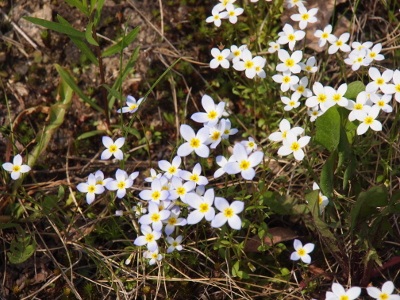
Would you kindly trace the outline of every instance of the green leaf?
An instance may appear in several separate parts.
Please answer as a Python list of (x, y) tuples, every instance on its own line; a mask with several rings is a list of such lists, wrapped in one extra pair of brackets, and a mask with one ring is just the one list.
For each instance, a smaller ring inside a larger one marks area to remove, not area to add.
[(376, 186), (371, 188), (365, 192), (360, 193), (353, 208), (350, 213), (351, 221), (351, 233), (354, 229), (360, 222), (366, 222), (372, 218), (372, 216), (378, 213), (377, 207), (382, 207), (388, 205), (388, 195), (387, 190), (385, 186)]
[[(99, 63), (97, 58), (86, 44), (81, 38), (79, 38), (69, 35), (69, 37), (72, 41), (82, 52), (88, 59), (98, 67), (99, 67)], [(57, 15), (57, 19), (59, 20), (60, 24), (64, 24), (63, 25), (72, 27), (67, 20), (66, 20), (59, 15)]]
[(314, 217), (318, 217), (319, 215), (319, 190), (313, 190), (313, 191), (307, 194), (306, 193), (305, 200), (307, 200), (307, 205), (310, 211)]
[(277, 213), (283, 215), (301, 215), (307, 212), (307, 207), (304, 205), (297, 204), (298, 201), (291, 196), (289, 195), (282, 195), (284, 196), (279, 196), (271, 197), (268, 202), (268, 205), (274, 213)]
[(101, 134), (105, 134), (108, 132), (105, 130), (96, 130), (92, 131), (86, 132), (77, 137), (77, 140), (81, 140), (94, 136)]
[(100, 46), (99, 45), (96, 41), (93, 36), (93, 25), (94, 25), (91, 21), (87, 26), (86, 28), (85, 35), (87, 41), (91, 44), (96, 46)]
[(89, 17), (90, 15), (89, 11), (88, 11), (87, 7), (86, 7), (78, 0), (65, 0), (69, 5), (74, 6), (82, 12), (85, 16)]
[(108, 86), (107, 84), (102, 84), (102, 86), (106, 88), (109, 93), (110, 94), (115, 98), (116, 98), (122, 101), (126, 101), (125, 97), (124, 97), (117, 91), (113, 88)]
[(75, 81), (68, 71), (67, 71), (57, 64), (55, 64), (56, 69), (60, 75), (74, 92), (77, 93), (82, 100), (87, 103), (92, 107), (99, 111), (99, 112), (104, 113), (104, 110), (101, 108), (95, 103), (85, 95), (75, 82)]
[(357, 96), (360, 92), (365, 91), (365, 85), (360, 81), (355, 81), (349, 84), (346, 92), (344, 95), (344, 97), (349, 99), (356, 100)]
[(325, 163), (322, 169), (320, 177), (320, 187), (323, 194), (329, 198), (333, 198), (333, 191), (334, 171), (334, 165), (336, 154), (334, 153), (333, 152)]
[(105, 50), (102, 54), (103, 57), (115, 54), (116, 53), (120, 52), (130, 44), (134, 41), (139, 31), (139, 27), (137, 27), (134, 29), (125, 36), (123, 38), (121, 41)]
[(332, 152), (336, 149), (338, 145), (340, 140), (340, 136), (341, 118), (336, 106), (333, 106), (326, 111), (323, 115), (317, 118), (316, 123), (316, 134), (314, 140), (318, 143), (322, 145), (328, 150)]
[(353, 154), (352, 153), (350, 157), (350, 161), (348, 164), (344, 173), (343, 182), (343, 189), (347, 189), (349, 182), (353, 177), (356, 173), (356, 171), (358, 168), (358, 162), (357, 157)]
[(82, 38), (86, 37), (84, 33), (75, 29), (74, 28), (50, 21), (49, 21), (42, 19), (31, 17), (22, 17), (25, 19), (30, 22), (58, 32), (66, 34), (72, 36)]
[(340, 131), (340, 140), (338, 148), (339, 158), (337, 168), (336, 167), (336, 172), (338, 171), (341, 166), (349, 161), (352, 152), (347, 136), (345, 129), (341, 126)]
[(98, 24), (100, 19), (102, 10), (105, 2), (105, 0), (98, 0), (97, 2), (97, 6), (96, 11), (94, 17), (94, 23), (97, 28), (97, 26)]
[[(14, 240), (11, 241), (9, 252), (7, 252), (8, 259), (11, 263), (16, 264), (21, 263), (27, 260), (34, 252), (36, 248), (36, 243), (34, 239), (30, 235), (26, 235), (24, 231), (19, 227), (18, 230), (18, 235), (15, 236)], [(32, 239), (32, 243), (31, 242)]]

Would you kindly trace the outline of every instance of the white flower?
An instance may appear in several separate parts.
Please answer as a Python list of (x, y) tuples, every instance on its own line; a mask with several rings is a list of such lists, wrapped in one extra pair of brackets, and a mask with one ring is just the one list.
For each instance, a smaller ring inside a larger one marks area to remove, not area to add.
[(294, 75), (291, 75), (291, 73), (288, 69), (287, 71), (284, 71), (282, 75), (278, 74), (272, 76), (272, 79), (276, 82), (281, 84), (281, 90), (282, 92), (286, 92), (291, 86), (298, 83), (300, 81), (299, 80), (298, 76)]
[(393, 76), (393, 84), (394, 82), (393, 88), (395, 92), (395, 97), (396, 101), (400, 103), (400, 72), (399, 70), (395, 70)]
[(296, 30), (296, 32), (293, 28), (291, 24), (285, 24), (285, 25), (282, 30), (284, 31), (279, 34), (280, 38), (276, 42), (281, 45), (287, 44), (289, 45), (289, 49), (293, 51), (296, 41), (302, 40), (305, 36), (305, 32), (300, 30)]
[(396, 294), (392, 294), (394, 291), (394, 287), (395, 289), (393, 282), (389, 281), (386, 281), (382, 286), (382, 290), (377, 289), (379, 288), (373, 287), (367, 287), (367, 293), (372, 297), (379, 300), (384, 300), (382, 299), (389, 300), (400, 300), (400, 295)]
[(189, 193), (190, 196), (196, 185), (194, 181), (189, 181), (183, 184), (182, 183), (181, 179), (174, 177), (173, 176), (172, 181), (172, 185), (174, 187), (170, 190), (170, 194), (169, 199), (171, 200), (175, 200), (179, 198), (180, 198), (182, 202), (187, 203), (186, 201), (186, 197)]
[(129, 95), (128, 97), (127, 95), (127, 103), (126, 101), (127, 106), (117, 110), (118, 113), (128, 113), (126, 112), (132, 113), (136, 112), (140, 105), (144, 99), (145, 98), (140, 98), (137, 102), (136, 99), (134, 97)]
[(143, 204), (142, 203), (138, 203), (135, 207), (134, 205), (132, 209), (134, 211), (136, 216), (141, 216), (141, 215), (146, 213), (147, 211), (147, 209), (143, 207)]
[(332, 34), (331, 35), (332, 29), (332, 24), (331, 26), (330, 24), (326, 26), (323, 31), (321, 30), (316, 30), (314, 34), (314, 36), (319, 38), (318, 43), (319, 46), (321, 47), (325, 46), (325, 45), (327, 41), (332, 44), (333, 43), (338, 39)]
[(229, 49), (225, 49), (221, 51), (217, 48), (212, 48), (211, 51), (212, 56), (214, 57), (210, 62), (210, 68), (214, 69), (218, 67), (220, 64), (223, 68), (227, 69), (230, 65), (228, 59), (229, 54), (230, 56), (230, 51)]
[(312, 94), (311, 90), (307, 88), (308, 84), (308, 78), (305, 76), (301, 78), (298, 84), (295, 84), (290, 87), (292, 91), (300, 96), (303, 95), (301, 96), (307, 97), (307, 98), (312, 96)]
[(88, 177), (88, 181), (85, 183), (81, 183), (77, 185), (77, 189), (81, 192), (83, 193), (87, 193), (86, 196), (86, 200), (88, 204), (91, 204), (95, 199), (95, 194), (100, 194), (104, 192), (104, 188), (103, 185), (99, 184), (96, 183), (96, 179), (95, 175), (91, 174)]
[(346, 291), (345, 290), (341, 284), (337, 283), (333, 283), (332, 286), (332, 292), (328, 291), (327, 293), (326, 291), (326, 300), (341, 300), (345, 299), (348, 300), (353, 300), (357, 298), (361, 293), (361, 288), (359, 287), (352, 287)]
[[(329, 204), (329, 199), (320, 192), (319, 191), (318, 199), (319, 209), (320, 213), (322, 213), (322, 209)], [(315, 182), (313, 184), (313, 190), (320, 190), (320, 189), (319, 185)]]
[(291, 127), (290, 122), (286, 119), (282, 119), (279, 125), (279, 127), (280, 131), (275, 132), (269, 135), (269, 139), (276, 142), (280, 142), (287, 138), (287, 134), (290, 130), (295, 136), (297, 136), (301, 135), (304, 131), (304, 129), (300, 127), (295, 127), (291, 129)]
[(307, 72), (308, 73), (314, 73), (319, 69), (317, 68), (319, 67), (315, 66), (316, 62), (314, 55), (307, 60), (306, 64), (302, 63), (299, 63), (299, 66), (300, 64), (302, 70)]
[(158, 246), (156, 240), (157, 240), (161, 237), (161, 233), (160, 231), (152, 230), (152, 228), (148, 225), (142, 225), (141, 227), (141, 231), (143, 234), (143, 236), (139, 236), (135, 239), (134, 244), (138, 246), (142, 246), (147, 245), (148, 250), (153, 251), (158, 250)]
[(237, 21), (237, 16), (241, 15), (244, 11), (244, 9), (242, 8), (235, 8), (233, 4), (228, 4), (226, 7), (227, 12), (227, 16), (232, 24), (235, 24)]
[(380, 110), (377, 106), (373, 107), (369, 110), (368, 114), (364, 113), (360, 115), (359, 115), (357, 119), (362, 122), (358, 127), (357, 130), (357, 134), (360, 135), (364, 134), (369, 128), (373, 129), (375, 131), (381, 131), (382, 129), (382, 124), (378, 121), (376, 119), (378, 115)]
[(214, 7), (212, 11), (212, 16), (209, 16), (206, 20), (207, 23), (211, 23), (214, 22), (214, 25), (218, 27), (220, 27), (221, 23), (221, 19), (227, 18), (227, 13), (226, 11), (222, 12), (220, 12), (218, 8)]
[(207, 141), (206, 140), (206, 144), (210, 144), (210, 148), (213, 149), (215, 149), (221, 141), (223, 133), (225, 129), (225, 123), (226, 125), (225, 119), (222, 119), (219, 124), (217, 124), (211, 127), (207, 126), (209, 129), (209, 137)]
[(280, 45), (276, 42), (270, 42), (269, 45), (270, 47), (268, 48), (268, 52), (272, 54), (273, 53), (274, 53), (280, 49)]
[(228, 58), (228, 59), (232, 59), (232, 62), (233, 64), (241, 59), (241, 57), (243, 50), (247, 49), (247, 45), (243, 45), (239, 47), (238, 47), (235, 45), (231, 45), (230, 51), (232, 52)]
[(228, 139), (230, 135), (233, 135), (237, 133), (238, 131), (239, 130), (235, 128), (231, 128), (231, 123), (229, 119), (222, 119), (225, 120), (225, 129), (222, 136), (222, 139)]
[(360, 49), (362, 50), (354, 50), (350, 53), (348, 58), (344, 59), (344, 62), (347, 64), (352, 66), (352, 70), (355, 71), (356, 71), (362, 66), (368, 66), (372, 61), (372, 59), (368, 58), (366, 58), (366, 50), (364, 49)]
[(244, 146), (240, 143), (236, 143), (233, 150), (233, 155), (236, 161), (232, 162), (228, 162), (224, 167), (224, 171), (229, 174), (234, 174), (241, 173), (242, 177), (247, 180), (252, 180), (255, 175), (255, 171), (253, 168), (260, 164), (262, 160), (264, 155), (261, 151), (257, 151), (252, 153), (249, 157)]
[(366, 89), (370, 89), (372, 91), (376, 91), (380, 88), (385, 94), (386, 87), (389, 85), (388, 90), (390, 89), (390, 84), (388, 84), (392, 79), (393, 77), (394, 71), (389, 69), (386, 70), (381, 74), (378, 69), (374, 67), (370, 67), (368, 72), (370, 77), (373, 81), (367, 84)]
[(133, 182), (137, 177), (138, 177), (139, 173), (138, 171), (134, 172), (128, 176), (130, 177), (128, 178), (132, 179)]
[(307, 9), (303, 6), (302, 6), (298, 8), (299, 12), (299, 14), (292, 14), (290, 18), (294, 21), (299, 21), (299, 27), (300, 29), (304, 29), (307, 27), (308, 23), (313, 23), (317, 22), (317, 18), (314, 16), (317, 14), (318, 10), (318, 8), (313, 8), (307, 11)]
[(104, 150), (101, 155), (101, 159), (104, 160), (109, 158), (113, 155), (116, 159), (121, 160), (123, 159), (123, 153), (120, 149), (123, 145), (125, 141), (125, 138), (123, 137), (118, 138), (114, 143), (110, 137), (106, 136), (103, 136), (102, 140), (103, 144), (107, 149)]
[(180, 132), (182, 137), (187, 141), (178, 148), (177, 153), (180, 156), (186, 156), (194, 151), (199, 156), (205, 158), (209, 156), (209, 148), (205, 144), (208, 138), (209, 134), (209, 130), (206, 126), (200, 129), (196, 135), (194, 131), (189, 125), (183, 124), (180, 127)]
[(133, 184), (133, 180), (129, 178), (125, 170), (118, 169), (116, 172), (116, 180), (111, 181), (106, 184), (106, 188), (109, 190), (113, 191), (117, 190), (117, 196), (118, 198), (122, 198), (124, 197), (126, 193), (126, 189), (131, 187)]
[(159, 250), (158, 248), (153, 251), (148, 250), (143, 253), (143, 257), (149, 259), (149, 265), (153, 265), (154, 264), (158, 261), (162, 260), (162, 254), (159, 254)]
[(25, 173), (30, 171), (32, 169), (27, 165), (23, 165), (22, 163), (22, 159), (21, 155), (17, 154), (13, 159), (13, 163), (7, 162), (2, 165), (3, 169), (4, 169), (9, 172), (11, 172), (11, 177), (13, 180), (17, 180), (20, 177), (21, 173)]
[(241, 219), (237, 214), (241, 213), (244, 208), (244, 203), (241, 201), (235, 201), (230, 204), (225, 198), (219, 197), (215, 197), (215, 204), (216, 208), (220, 211), (214, 218), (211, 223), (211, 226), (218, 228), (224, 225), (228, 221), (229, 226), (233, 229), (240, 230), (241, 226)]
[(182, 240), (182, 236), (180, 235), (175, 239), (174, 239), (171, 237), (167, 237), (167, 241), (170, 245), (167, 250), (167, 253), (171, 253), (172, 252), (176, 249), (176, 250), (180, 251), (184, 248), (181, 245)]
[(384, 55), (380, 54), (379, 54), (382, 49), (382, 45), (381, 43), (377, 43), (372, 49), (367, 49), (367, 57), (372, 59), (373, 60), (380, 61), (384, 59), (385, 58)]
[(158, 203), (161, 201), (159, 200), (165, 200), (169, 196), (169, 192), (168, 191), (163, 189), (161, 182), (161, 179), (156, 178), (152, 181), (151, 186), (151, 190), (144, 190), (139, 193), (139, 197), (143, 200), (152, 201)]
[[(217, 178), (225, 174), (224, 166), (228, 163), (228, 161), (225, 157), (220, 155), (216, 157), (216, 162), (220, 167), (220, 168), (216, 170), (214, 174), (214, 178)], [(229, 160), (229, 162), (234, 162), (235, 160), (234, 156), (231, 156)]]
[(295, 250), (291, 255), (290, 259), (296, 261), (300, 259), (305, 263), (308, 264), (311, 262), (311, 258), (309, 254), (307, 253), (311, 253), (314, 249), (315, 245), (311, 243), (307, 243), (303, 248), (302, 242), (299, 240), (295, 239), (294, 242), (294, 248)]
[(179, 218), (179, 214), (180, 214), (179, 208), (177, 209), (173, 209), (172, 208), (170, 217), (166, 220), (163, 222), (166, 224), (165, 228), (165, 232), (168, 236), (169, 235), (174, 232), (176, 226), (183, 226), (187, 224), (187, 223), (186, 219), (182, 218)]
[(295, 6), (300, 7), (304, 6), (304, 4), (302, 4), (306, 1), (304, 0), (286, 0), (286, 2), (287, 8), (291, 8)]
[(315, 95), (310, 97), (306, 100), (305, 105), (310, 108), (319, 105), (322, 111), (326, 110), (330, 107), (334, 105), (333, 101), (328, 98), (327, 91), (328, 91), (327, 87), (325, 87), (319, 82), (315, 82), (313, 86), (313, 91)]
[(197, 163), (194, 167), (192, 172), (186, 171), (187, 170), (182, 170), (181, 174), (181, 178), (185, 179), (183, 180), (192, 181), (194, 182), (198, 185), (207, 185), (208, 183), (208, 181), (206, 177), (201, 175), (202, 168), (201, 167), (200, 163)]
[(307, 111), (307, 113), (310, 117), (310, 121), (313, 122), (320, 116), (324, 113), (320, 110), (319, 111), (319, 107), (318, 105), (314, 107), (312, 107), (312, 109)]
[(392, 112), (393, 108), (389, 104), (390, 100), (391, 102), (392, 96), (390, 95), (383, 95), (381, 96), (373, 97), (372, 101), (376, 104), (372, 107), (372, 108), (376, 107), (385, 112), (388, 113)]
[(344, 33), (329, 47), (328, 52), (329, 54), (333, 54), (337, 52), (339, 49), (344, 52), (350, 52), (351, 50), (350, 46), (347, 44), (346, 43), (350, 37), (350, 34), (346, 32), (347, 33)]
[(285, 105), (284, 110), (287, 111), (289, 111), (293, 109), (293, 108), (297, 108), (300, 104), (300, 102), (298, 101), (300, 97), (300, 95), (296, 93), (293, 93), (291, 97), (292, 98), (290, 98), (283, 96), (282, 95), (281, 100)]
[(351, 45), (352, 48), (356, 50), (361, 51), (362, 49), (366, 50), (371, 48), (373, 44), (373, 43), (369, 41), (365, 42), (362, 44), (356, 41), (354, 41)]
[(100, 170), (99, 170), (93, 175), (95, 176), (96, 184), (100, 184), (100, 185), (104, 186), (109, 182), (113, 180), (112, 178), (108, 178), (104, 179), (104, 175), (102, 171)]
[(332, 101), (335, 104), (337, 104), (342, 107), (347, 107), (348, 105), (348, 99), (343, 96), (347, 91), (347, 85), (348, 84), (344, 83), (339, 86), (338, 90), (336, 90), (333, 88), (329, 86), (325, 87), (326, 94), (328, 97), (328, 101)]
[[(219, 120), (222, 116), (223, 110), (224, 112), (225, 102), (221, 102), (216, 105), (211, 97), (207, 95), (204, 95), (201, 101), (203, 108), (206, 112), (198, 112), (194, 113), (191, 117), (191, 119), (199, 123), (204, 123), (204, 125), (213, 126), (218, 123)], [(184, 125), (187, 126), (189, 125)]]
[(171, 163), (165, 160), (161, 160), (158, 162), (159, 168), (165, 172), (164, 175), (166, 177), (170, 180), (172, 176), (179, 177), (180, 177), (180, 175), (181, 169), (179, 168), (181, 164), (181, 160), (182, 160), (180, 156), (175, 156)]
[(187, 199), (187, 203), (194, 209), (189, 215), (187, 219), (187, 224), (196, 224), (200, 222), (204, 217), (208, 221), (212, 221), (215, 215), (215, 211), (212, 206), (214, 201), (214, 189), (208, 189), (202, 197), (195, 193), (194, 193)]
[(245, 147), (247, 154), (249, 154), (255, 150), (257, 149), (257, 144), (255, 142), (254, 138), (250, 137), (249, 136), (248, 140), (243, 141), (239, 142)]
[(162, 221), (167, 219), (170, 215), (170, 211), (164, 209), (160, 211), (159, 209), (159, 205), (157, 203), (153, 202), (149, 202), (148, 210), (148, 214), (144, 215), (140, 217), (139, 222), (143, 225), (147, 225), (151, 224), (153, 229), (156, 231), (161, 231), (162, 229)]
[(293, 132), (289, 131), (286, 135), (286, 139), (283, 140), (283, 146), (279, 148), (278, 153), (278, 155), (286, 156), (292, 153), (293, 153), (295, 159), (300, 161), (303, 160), (304, 156), (304, 151), (301, 149), (304, 147), (309, 143), (311, 137), (307, 136), (301, 137), (298, 141), (297, 138)]
[(238, 71), (244, 71), (245, 69), (245, 76), (251, 79), (257, 74), (256, 67), (260, 67), (261, 69), (264, 64), (265, 64), (265, 60), (261, 56), (257, 56), (253, 58), (251, 53), (248, 49), (244, 49), (242, 53), (241, 57), (243, 61), (236, 61), (233, 66), (234, 69)]
[(233, 3), (237, 1), (235, 0), (219, 0), (220, 2), (219, 4), (215, 5), (213, 9), (215, 8), (216, 9), (219, 11), (223, 11), (227, 9), (226, 8), (227, 6), (232, 4)]
[(365, 94), (360, 93), (357, 95), (356, 102), (355, 101), (351, 100), (348, 101), (348, 105), (347, 109), (351, 110), (351, 111), (348, 117), (349, 121), (353, 121), (356, 119), (362, 118), (371, 108), (371, 106), (365, 104), (367, 99)]
[(259, 56), (257, 56), (252, 60), (256, 62), (255, 69), (254, 67), (257, 76), (261, 78), (265, 78), (266, 77), (266, 73), (264, 69), (266, 63), (266, 59)]
[(150, 177), (148, 177), (144, 179), (146, 182), (150, 182), (151, 183), (155, 178), (159, 178), (163, 175), (161, 173), (157, 174), (157, 173), (152, 167), (150, 170)]
[(278, 51), (278, 56), (282, 63), (281, 63), (276, 66), (276, 70), (282, 72), (289, 70), (293, 73), (298, 73), (301, 71), (301, 67), (299, 64), (300, 60), (301, 62), (302, 56), (303, 54), (301, 50), (294, 51), (290, 57), (289, 53), (285, 50), (282, 49)]

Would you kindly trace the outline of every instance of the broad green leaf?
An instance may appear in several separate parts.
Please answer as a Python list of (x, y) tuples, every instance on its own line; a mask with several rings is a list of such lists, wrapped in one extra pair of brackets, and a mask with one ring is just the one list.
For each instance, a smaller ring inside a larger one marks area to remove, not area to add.
[(90, 15), (89, 11), (88, 11), (87, 7), (86, 7), (78, 0), (65, 0), (69, 5), (74, 6), (80, 10), (85, 16), (89, 17)]
[(283, 215), (301, 215), (306, 213), (307, 209), (308, 208), (304, 205), (300, 205), (296, 203), (299, 202), (291, 196), (289, 195), (285, 195), (281, 196), (276, 196), (269, 199), (268, 204), (268, 205), (273, 212)]
[(328, 150), (332, 152), (336, 149), (338, 145), (340, 140), (340, 136), (341, 118), (336, 106), (333, 106), (326, 111), (323, 115), (317, 118), (316, 123), (316, 134), (314, 140), (318, 143), (322, 145)]
[(15, 237), (11, 242), (9, 250), (7, 254), (9, 261), (13, 264), (18, 264), (23, 262), (27, 260), (34, 252), (36, 248), (36, 243), (34, 239), (32, 239), (31, 235), (26, 235), (24, 231), (18, 226), (18, 233)]
[[(86, 57), (98, 67), (99, 67), (99, 63), (97, 58), (86, 44), (81, 38), (79, 38), (69, 35), (69, 37), (72, 41), (82, 52)], [(61, 17), (62, 16), (57, 15), (57, 17), (60, 23), (66, 26), (68, 26), (72, 27), (68, 22), (68, 21)]]
[(82, 100), (97, 110), (102, 113), (105, 111), (101, 108), (88, 97), (85, 95), (75, 82), (75, 80), (71, 76), (68, 71), (67, 71), (57, 64), (55, 64), (56, 69), (60, 75), (74, 92), (77, 93)]
[(102, 54), (103, 57), (115, 54), (116, 53), (120, 52), (130, 44), (134, 41), (139, 31), (139, 27), (137, 27), (134, 29), (125, 36), (124, 35), (123, 39), (116, 44), (112, 46), (105, 50)]
[(320, 177), (320, 186), (322, 193), (326, 196), (331, 199), (333, 196), (333, 191), (334, 171), (334, 165), (336, 154), (337, 153), (332, 153), (322, 168), (321, 174)]
[(305, 200), (307, 200), (307, 205), (314, 218), (319, 216), (319, 190), (313, 190), (313, 191), (305, 195)]
[(350, 157), (352, 152), (347, 136), (345, 129), (342, 126), (340, 129), (340, 140), (338, 148), (338, 152), (339, 156), (338, 164), (336, 169), (336, 173), (338, 171), (341, 166), (350, 160)]
[(344, 95), (344, 97), (349, 99), (356, 100), (358, 94), (363, 91), (365, 90), (365, 85), (360, 81), (354, 81), (348, 85), (347, 91)]
[(358, 167), (358, 161), (355, 155), (353, 154), (350, 155), (350, 160), (348, 164), (344, 173), (343, 182), (343, 189), (347, 189), (349, 182), (353, 177), (356, 173), (356, 171)]
[(94, 24), (92, 22), (87, 25), (85, 33), (86, 40), (91, 44), (96, 46), (100, 46), (99, 45), (96, 41), (93, 36), (93, 26)]
[(77, 140), (81, 140), (84, 139), (101, 134), (105, 134), (108, 132), (105, 130), (96, 130), (92, 131), (86, 132), (77, 137)]
[(371, 218), (374, 214), (378, 213), (377, 207), (382, 207), (388, 205), (388, 195), (387, 190), (385, 186), (376, 186), (371, 188), (365, 192), (360, 193), (353, 208), (350, 213), (351, 221), (351, 231), (361, 222), (365, 222)]
[(82, 38), (86, 37), (84, 33), (75, 29), (74, 28), (50, 21), (42, 19), (31, 17), (22, 17), (25, 19), (30, 22), (58, 32), (66, 34), (72, 36)]

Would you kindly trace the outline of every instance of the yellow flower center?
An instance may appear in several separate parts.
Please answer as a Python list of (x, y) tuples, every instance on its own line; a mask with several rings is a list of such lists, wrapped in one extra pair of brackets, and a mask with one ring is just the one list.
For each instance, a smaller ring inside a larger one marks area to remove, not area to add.
[(283, 131), (282, 134), (282, 138), (285, 139), (286, 139), (287, 131)]
[(176, 173), (177, 170), (176, 167), (172, 166), (168, 169), (168, 171), (171, 175), (172, 174)]
[(165, 190), (169, 190), (168, 186), (164, 186), (160, 189)]
[(343, 296), (340, 296), (339, 300), (349, 300), (349, 297), (345, 295), (341, 295)]
[(248, 161), (242, 160), (244, 161), (241, 161), (239, 165), (240, 169), (245, 170), (247, 170), (250, 166), (250, 162)]
[(326, 39), (330, 36), (329, 35), (328, 33), (324, 33), (320, 36), (324, 39)]
[(223, 213), (225, 217), (229, 218), (233, 216), (234, 215), (234, 211), (230, 208), (226, 208), (228, 209), (225, 209)]
[(343, 41), (339, 41), (341, 40), (338, 41), (337, 40), (335, 44), (337, 44), (335, 45), (339, 47), (343, 45)]
[(206, 203), (202, 203), (201, 205), (200, 203), (199, 209), (201, 213), (204, 213), (208, 211), (209, 209), (209, 205)]
[(175, 241), (171, 244), (174, 248), (175, 247), (179, 246), (179, 243)]
[(104, 185), (104, 182), (101, 180), (97, 180), (96, 183), (96, 185)]
[(186, 189), (183, 187), (178, 187), (176, 190), (177, 194), (180, 195), (184, 195), (186, 193)]
[(363, 109), (363, 105), (359, 103), (358, 103), (354, 105), (354, 110), (362, 110)]
[(111, 153), (115, 153), (118, 149), (119, 148), (115, 145), (111, 145), (109, 148), (109, 150)]
[(157, 259), (158, 255), (158, 253), (152, 253), (151, 255), (152, 259)]
[(323, 103), (327, 100), (327, 96), (324, 94), (320, 94), (317, 96), (317, 100), (322, 103)]
[(312, 67), (310, 66), (306, 66), (305, 69), (310, 72), (312, 69)]
[(357, 62), (361, 63), (363, 60), (363, 58), (362, 57), (358, 57), (357, 60)]
[(137, 108), (139, 106), (135, 104), (130, 106), (129, 105), (129, 110), (133, 110)]
[(246, 61), (244, 65), (246, 67), (244, 68), (251, 69), (254, 65), (255, 64), (251, 61)]
[(288, 67), (293, 67), (295, 64), (294, 60), (289, 58), (289, 59), (286, 60), (285, 65)]
[(126, 185), (124, 181), (120, 181), (117, 185), (118, 189), (124, 189)]
[(218, 61), (220, 61), (224, 60), (224, 57), (222, 55), (218, 55), (217, 58)]
[(389, 295), (385, 293), (381, 293), (379, 296), (379, 299), (384, 300), (385, 300), (389, 299)]
[(233, 11), (231, 11), (227, 14), (229, 14), (229, 16), (235, 16), (235, 12)]
[(284, 77), (283, 77), (282, 81), (285, 83), (289, 83), (291, 80), (290, 76), (286, 76)]
[(200, 145), (201, 144), (199, 139), (194, 138), (189, 142), (191, 143), (189, 143), (192, 148), (198, 148)]
[(161, 193), (158, 191), (154, 191), (151, 196), (154, 200), (157, 200), (161, 197)]
[(235, 57), (239, 56), (241, 53), (241, 51), (237, 50), (238, 51), (234, 51), (233, 54)]
[(300, 150), (301, 148), (299, 143), (297, 142), (293, 142), (291, 146), (290, 147), (291, 150), (295, 152), (296, 151)]
[(253, 148), (255, 146), (254, 142), (249, 142), (248, 145), (248, 147)]
[(153, 222), (157, 222), (160, 221), (160, 215), (157, 213), (153, 213), (155, 214), (152, 214), (150, 218)]
[(296, 39), (295, 35), (291, 34), (289, 34), (287, 38), (288, 38), (289, 41), (295, 41), (295, 37)]
[(290, 101), (289, 104), (289, 106), (293, 106), (297, 103), (294, 101)]
[(384, 107), (385, 106), (385, 102), (383, 101), (378, 101), (377, 104), (379, 107)]
[(385, 82), (386, 81), (382, 78), (378, 78), (376, 81), (376, 84), (379, 85), (383, 85)]
[(89, 185), (88, 188), (88, 193), (94, 193), (95, 190), (95, 186), (93, 185)]
[(219, 15), (215, 15), (214, 18), (216, 20), (220, 19), (220, 16)]
[(373, 123), (374, 123), (374, 118), (370, 117), (366, 117), (364, 121), (365, 124), (370, 125)]
[(297, 251), (298, 255), (300, 256), (304, 256), (306, 253), (306, 251), (302, 248), (298, 250)]
[(262, 67), (258, 66), (256, 67), (255, 68), (256, 72), (258, 72), (262, 69), (260, 68)]
[(319, 205), (321, 205), (323, 201), (323, 199), (321, 195), (318, 196), (318, 201)]
[(211, 119), (215, 119), (216, 118), (218, 114), (214, 111), (210, 111), (208, 114), (208, 118)]
[(20, 168), (21, 169), (19, 165), (16, 165), (12, 167), (13, 172), (20, 172)]
[(303, 93), (305, 90), (306, 89), (302, 86), (300, 86), (297, 88), (297, 92), (299, 93)]
[(305, 21), (309, 19), (309, 14), (304, 14), (301, 16), (302, 20), (306, 20)]
[(230, 130), (226, 129), (224, 132), (224, 134), (228, 135), (230, 132)]
[(147, 234), (145, 237), (146, 241), (148, 242), (152, 242), (154, 239), (154, 235), (152, 234)]
[(175, 225), (177, 223), (177, 219), (175, 217), (171, 217), (168, 219), (168, 223), (171, 225)]
[(197, 174), (193, 174), (188, 178), (192, 181), (198, 182), (197, 181), (199, 180), (199, 176)]
[(221, 134), (219, 131), (216, 131), (211, 135), (211, 139), (215, 141), (216, 141), (220, 138)]
[(399, 92), (400, 94), (400, 84), (396, 85), (395, 88), (396, 92)]
[(376, 53), (371, 52), (369, 55), (369, 57), (373, 58), (376, 57)]
[(333, 97), (333, 101), (335, 101), (336, 102), (341, 100), (342, 96), (339, 94), (335, 94)]
[(318, 116), (318, 111), (313, 111), (312, 114), (314, 116)]

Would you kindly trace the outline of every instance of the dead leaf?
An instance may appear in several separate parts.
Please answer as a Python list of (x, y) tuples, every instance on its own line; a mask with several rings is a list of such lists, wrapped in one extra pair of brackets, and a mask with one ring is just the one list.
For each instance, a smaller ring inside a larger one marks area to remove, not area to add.
[[(263, 239), (265, 244), (269, 246), (273, 246), (275, 244), (285, 241), (292, 240), (298, 237), (298, 235), (292, 230), (288, 228), (280, 227), (274, 227), (268, 229), (268, 234), (272, 235), (272, 240), (267, 234)], [(258, 235), (255, 235), (247, 241), (247, 242), (244, 249), (246, 252), (255, 252), (259, 253), (261, 252), (256, 249), (261, 245), (261, 241)]]
[[(320, 39), (314, 36), (314, 32), (318, 29), (323, 30), (327, 25), (331, 23), (331, 19), (333, 11), (335, 4), (345, 3), (348, 0), (307, 0), (307, 8), (308, 10), (315, 7), (319, 9), (316, 16), (318, 20), (316, 23), (308, 23), (306, 30), (305, 28), (306, 36), (305, 42), (308, 47), (318, 52), (324, 51), (328, 46), (320, 47), (318, 45), (318, 40)], [(290, 9), (285, 9), (281, 17), (282, 24), (290, 23), (293, 27), (298, 29), (298, 23), (289, 18), (293, 14), (298, 13), (297, 7), (294, 7)], [(338, 37), (343, 33), (348, 31), (348, 29), (350, 22), (346, 17), (342, 16), (339, 22), (336, 26), (333, 34)], [(303, 48), (302, 43), (298, 43), (298, 47)]]

